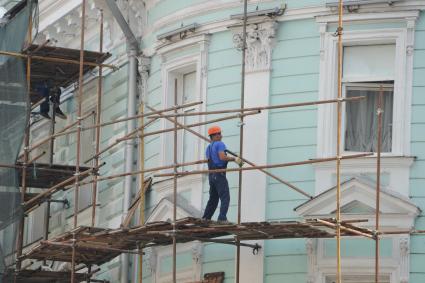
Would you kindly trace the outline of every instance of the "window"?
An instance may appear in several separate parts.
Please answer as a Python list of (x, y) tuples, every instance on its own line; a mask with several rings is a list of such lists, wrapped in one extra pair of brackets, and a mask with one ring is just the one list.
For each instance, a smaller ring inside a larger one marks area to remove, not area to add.
[[(171, 107), (175, 105), (180, 105), (198, 101), (197, 100), (198, 95), (197, 90), (197, 78), (196, 65), (190, 65), (185, 67), (174, 70), (169, 73), (168, 79), (167, 103), (167, 107)], [(196, 160), (198, 155), (198, 145), (199, 141), (197, 137), (191, 133), (185, 130), (179, 130), (177, 140), (177, 157), (178, 163), (190, 162)], [(165, 153), (165, 164), (173, 164), (174, 148), (174, 132), (170, 132), (166, 134)], [(199, 116), (182, 116), (177, 119), (178, 122), (185, 125), (189, 125), (199, 121)], [(184, 108), (177, 110), (181, 113), (187, 113), (199, 111), (198, 105)], [(166, 128), (174, 128), (174, 123), (167, 121), (166, 124)], [(191, 170), (190, 166), (186, 166), (180, 170)], [(177, 95), (177, 101), (175, 101), (175, 95)], [(196, 130), (196, 128), (191, 129)]]
[(395, 57), (395, 44), (376, 44), (374, 45), (361, 45), (345, 46), (343, 50), (343, 88), (345, 97), (350, 97), (365, 96), (366, 98), (357, 102), (351, 102), (345, 103), (344, 128), (344, 150), (358, 152), (376, 152), (377, 148), (378, 120), (376, 111), (382, 86), (382, 104), (384, 111), (383, 115), (382, 134), (382, 152), (391, 152), (392, 148), (392, 137), (394, 89)]
[(365, 96), (366, 98), (360, 101), (351, 103), (345, 103), (345, 120), (344, 151), (367, 152), (377, 152), (378, 119), (376, 111), (377, 109), (379, 96), (381, 95), (381, 85), (382, 87), (382, 100), (381, 104), (384, 111), (382, 117), (382, 141), (381, 152), (391, 152), (392, 144), (393, 93), (393, 84), (371, 83), (365, 84), (359, 83), (345, 84), (345, 97), (349, 98), (352, 97)]
[[(395, 28), (393, 29), (355, 30), (345, 31), (343, 43), (343, 88), (345, 96), (353, 95), (353, 90), (359, 89), (366, 90), (371, 87), (370, 91), (376, 91), (382, 83), (388, 92), (393, 92), (389, 96), (385, 92), (386, 98), (393, 99), (392, 108), (384, 109), (385, 115), (391, 114), (392, 118), (386, 117), (387, 121), (384, 131), (387, 136), (387, 144), (385, 149), (385, 155), (400, 156), (408, 156), (410, 152), (410, 131), (413, 59), (412, 54), (409, 50), (413, 43), (414, 29)], [(338, 87), (336, 79), (338, 67), (337, 61), (338, 55), (338, 40), (328, 28), (328, 18), (318, 19), (321, 26), (321, 55), (319, 85), (319, 100), (333, 99), (337, 97)], [(318, 110), (318, 130), (317, 157), (327, 157), (336, 155), (336, 134), (337, 129), (336, 116), (336, 105), (319, 105)], [(351, 152), (361, 152), (366, 148), (353, 147), (350, 140), (343, 140), (342, 149)], [(355, 104), (360, 102), (345, 102), (343, 106), (343, 116), (347, 110), (348, 104)], [(354, 16), (360, 23), (367, 14), (359, 14)], [(347, 126), (347, 122), (344, 115), (343, 126), (346, 130), (351, 131)], [(347, 133), (343, 130), (342, 135), (343, 139)], [(409, 22), (409, 27), (415, 24)], [(372, 104), (374, 99), (369, 98)], [(387, 16), (384, 12), (383, 17)]]

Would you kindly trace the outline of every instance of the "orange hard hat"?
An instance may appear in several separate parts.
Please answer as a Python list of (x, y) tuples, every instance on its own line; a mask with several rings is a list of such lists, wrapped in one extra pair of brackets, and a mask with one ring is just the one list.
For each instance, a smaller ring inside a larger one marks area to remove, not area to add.
[(211, 126), (208, 130), (208, 134), (209, 136), (219, 133), (221, 133), (221, 128), (218, 126)]

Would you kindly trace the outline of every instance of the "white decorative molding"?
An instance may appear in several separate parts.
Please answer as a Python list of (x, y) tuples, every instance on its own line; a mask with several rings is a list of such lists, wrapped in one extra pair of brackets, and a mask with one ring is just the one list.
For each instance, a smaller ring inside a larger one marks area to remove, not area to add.
[[(409, 197), (409, 184), (410, 168), (414, 161), (414, 157), (383, 157), (381, 160), (381, 176), (387, 175), (388, 177), (387, 181), (389, 186), (405, 197)], [(343, 160), (341, 163), (341, 174), (344, 176), (354, 176), (362, 174), (376, 174), (376, 157), (368, 157), (364, 158), (360, 158)], [(335, 162), (325, 162), (312, 165), (315, 170), (315, 194), (317, 195), (330, 188), (335, 184)]]
[[(396, 50), (396, 56), (394, 82), (393, 137), (392, 144), (392, 152), (383, 155), (409, 155), (410, 149), (410, 116), (413, 74), (413, 56), (407, 56), (409, 46), (413, 46), (414, 42), (414, 24), (419, 15), (419, 11), (396, 11), (398, 12), (368, 13), (351, 14), (347, 16), (346, 21), (368, 21), (373, 20), (402, 21), (406, 22), (407, 28), (399, 28), (349, 31), (344, 32), (344, 38), (343, 43), (346, 45), (353, 45), (358, 44), (367, 45), (382, 44), (386, 43), (395, 44)], [(320, 63), (319, 94), (319, 99), (334, 99), (337, 95), (337, 85), (334, 80), (337, 76), (337, 65), (336, 61), (338, 49), (337, 46), (337, 38), (333, 36), (333, 32), (325, 32), (320, 34), (324, 52), (323, 59)], [(336, 133), (336, 109), (335, 105), (322, 105), (318, 107), (318, 129), (317, 136), (318, 140), (317, 153), (317, 157), (327, 157), (335, 154), (336, 142), (336, 136), (332, 133)], [(323, 26), (336, 21), (337, 17), (333, 15), (315, 18), (323, 31)]]
[[(207, 76), (203, 74), (208, 66), (208, 50), (210, 35), (201, 35), (165, 45), (158, 48), (157, 52), (162, 58), (161, 74), (162, 86), (162, 102), (164, 108), (174, 105), (174, 101), (170, 100), (173, 96), (174, 79), (186, 72), (191, 71), (196, 71), (196, 94), (195, 101), (206, 101), (207, 87)], [(199, 189), (202, 185), (203, 176), (186, 176), (178, 179), (178, 186), (179, 192), (186, 191), (190, 191), (190, 201), (191, 205), (202, 211), (202, 190)], [(172, 181), (166, 180), (154, 186), (159, 195), (164, 195), (170, 193), (172, 189)], [(161, 142), (160, 161), (162, 165), (167, 163), (166, 148), (169, 136), (161, 135)], [(204, 153), (205, 143), (203, 140), (197, 138), (194, 150), (194, 159), (201, 159)], [(201, 111), (206, 111), (206, 102), (201, 105), (192, 106), (194, 110)], [(184, 51), (191, 50), (190, 55), (186, 54), (182, 56), (175, 56), (178, 51)], [(161, 120), (161, 129), (167, 128), (167, 121)], [(205, 126), (201, 126), (195, 129), (198, 132), (205, 132)], [(201, 169), (203, 165), (194, 165), (193, 169)], [(199, 121), (205, 118), (199, 117)]]
[[(375, 217), (376, 195), (376, 183), (372, 180), (363, 176), (357, 176), (341, 184), (341, 209), (344, 214), (344, 219), (366, 219), (369, 221), (357, 225), (374, 229)], [(383, 227), (387, 226), (396, 229), (403, 229), (408, 230), (413, 228), (415, 220), (420, 212), (419, 208), (411, 202), (409, 198), (400, 194), (393, 188), (381, 186), (380, 203), (380, 222)], [(313, 199), (297, 207), (295, 211), (304, 218), (327, 218), (334, 214), (336, 207), (335, 201), (336, 197), (336, 187), (333, 187), (323, 192)]]
[(147, 98), (148, 90), (148, 82), (149, 74), (151, 63), (150, 57), (140, 56), (138, 58), (138, 67), (139, 77), (138, 82), (139, 98), (140, 102), (147, 103), (146, 98)]
[[(180, 268), (177, 272), (177, 278), (178, 282), (194, 282), (200, 280), (202, 264), (202, 244), (198, 242), (190, 242), (177, 245), (177, 255), (190, 252), (192, 256), (192, 264), (184, 268)], [(165, 258), (169, 258), (173, 252), (171, 247), (155, 247), (150, 249), (148, 266), (152, 273), (152, 278), (153, 282), (161, 283), (170, 282), (172, 278), (171, 272), (167, 272), (161, 271), (161, 265)], [(169, 197), (160, 200), (149, 216), (146, 222), (169, 221), (172, 217), (173, 205)], [(177, 219), (188, 217), (199, 217), (199, 215), (195, 215), (191, 208), (180, 206), (178, 202), (177, 211)]]
[(410, 243), (410, 239), (408, 235), (404, 236), (399, 239), (400, 257), (400, 283), (408, 283), (409, 281), (409, 259)]
[[(271, 66), (271, 58), (272, 50), (275, 44), (275, 37), (278, 24), (274, 21), (257, 24), (252, 24), (247, 27), (246, 44), (247, 42), (245, 59), (246, 65), (246, 72), (252, 72), (269, 70)], [(243, 46), (243, 33), (240, 27), (236, 28), (238, 29), (232, 28), (234, 34), (232, 39), (237, 49), (241, 49)]]
[(308, 266), (307, 283), (315, 283), (317, 260), (317, 239), (306, 239), (306, 247), (308, 262)]
[[(342, 216), (344, 220), (357, 219), (366, 219), (369, 221), (356, 224), (365, 228), (374, 229), (375, 217), (374, 207), (376, 198), (375, 184), (362, 178), (356, 178), (341, 184), (341, 204)], [(381, 202), (380, 231), (399, 229), (408, 230), (414, 227), (414, 221), (420, 211), (408, 198), (403, 197), (385, 188), (381, 188)], [(382, 240), (390, 240), (392, 244), (392, 253), (381, 258), (380, 273), (385, 280), (379, 282), (400, 283), (409, 283), (409, 235), (381, 236)], [(327, 253), (326, 239), (306, 239), (306, 250), (308, 258), (308, 266), (307, 283), (326, 283), (328, 279), (335, 278), (335, 255)], [(342, 272), (344, 276), (344, 282), (369, 282), (374, 274), (374, 257), (369, 255), (361, 256), (343, 256)], [(333, 188), (296, 208), (296, 212), (305, 219), (318, 218), (333, 218), (335, 211), (336, 188)]]
[[(146, 28), (143, 33), (144, 37), (149, 36), (168, 26), (182, 21), (188, 18), (192, 18), (216, 11), (222, 11), (241, 6), (241, 2), (237, 0), (230, 1), (226, 0), (217, 0), (215, 1), (205, 1), (199, 4), (193, 5), (157, 19), (154, 23)], [(323, 16), (332, 16), (336, 18), (337, 14), (323, 4), (320, 5), (297, 8), (288, 7), (283, 15), (276, 18), (277, 22), (307, 19)], [(382, 12), (409, 12), (416, 10), (425, 9), (425, 6), (421, 0), (414, 1), (402, 1), (389, 6), (387, 3), (363, 6), (359, 9), (359, 14), (372, 14), (376, 20)], [(198, 29), (199, 32), (211, 33), (213, 31), (221, 31), (226, 30), (226, 27), (236, 24), (240, 24), (240, 20), (220, 19), (220, 20), (205, 24)], [(152, 9), (161, 0), (148, 0), (146, 3), (146, 10)], [(271, 2), (274, 0), (263, 0), (260, 2)], [(253, 3), (261, 1), (249, 1)]]
[(157, 269), (157, 254), (154, 248), (149, 248), (151, 249), (145, 249), (144, 251), (146, 256), (145, 258), (145, 262), (147, 267), (151, 274), (155, 274)]

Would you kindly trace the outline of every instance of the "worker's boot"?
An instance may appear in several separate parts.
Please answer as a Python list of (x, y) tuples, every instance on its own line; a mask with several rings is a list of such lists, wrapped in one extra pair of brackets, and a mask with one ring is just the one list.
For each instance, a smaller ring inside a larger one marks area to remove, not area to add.
[(66, 118), (67, 120), (67, 116), (63, 113), (59, 107), (58, 106), (55, 110), (55, 115), (60, 118), (65, 120)]
[(39, 112), (39, 114), (43, 117), (47, 119), (51, 119), (51, 118), (47, 112)]

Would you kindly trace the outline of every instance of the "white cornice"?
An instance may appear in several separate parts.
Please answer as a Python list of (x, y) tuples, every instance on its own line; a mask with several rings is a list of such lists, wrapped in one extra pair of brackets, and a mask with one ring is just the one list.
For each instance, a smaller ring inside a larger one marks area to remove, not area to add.
[(42, 0), (39, 5), (40, 13), (39, 17), (40, 19), (39, 26), (39, 31), (45, 30), (49, 26), (53, 24), (60, 19), (64, 17), (71, 11), (80, 6), (81, 6), (81, 0)]
[[(360, 13), (356, 13), (348, 14), (344, 15), (344, 21), (346, 22), (357, 21), (362, 20), (360, 21), (373, 20), (387, 20), (402, 19), (402, 20), (419, 17), (419, 10), (410, 10), (406, 11), (384, 11), (376, 12)], [(319, 16), (315, 18), (318, 23), (334, 23), (338, 21), (338, 15), (328, 15), (326, 16)]]
[[(144, 37), (156, 32), (165, 27), (181, 21), (185, 19), (203, 15), (211, 12), (225, 10), (241, 6), (240, 1), (231, 2), (231, 3), (221, 0), (219, 1), (209, 1), (185, 8), (174, 13), (163, 17), (147, 28), (143, 33)], [(337, 13), (332, 9), (323, 5), (319, 6), (313, 6), (293, 9), (289, 6), (283, 15), (275, 19), (278, 21), (286, 21), (310, 18), (321, 16), (326, 16), (335, 17)], [(364, 5), (356, 13), (375, 13), (420, 10), (425, 10), (425, 5), (423, 1), (416, 0), (412, 1), (407, 0), (390, 6), (386, 4)], [(239, 20), (227, 20), (219, 19), (221, 20), (202, 24), (205, 25), (216, 25), (219, 21), (223, 26), (227, 26), (239, 23)], [(355, 13), (350, 14), (345, 14), (345, 17), (350, 17), (350, 15), (355, 15)], [(267, 0), (264, 2), (271, 2), (271, 0)]]

